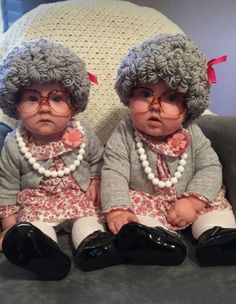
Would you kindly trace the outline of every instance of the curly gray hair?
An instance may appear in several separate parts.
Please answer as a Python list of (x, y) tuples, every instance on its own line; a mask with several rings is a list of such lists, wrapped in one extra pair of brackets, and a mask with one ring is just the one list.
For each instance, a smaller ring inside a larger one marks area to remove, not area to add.
[(197, 46), (190, 38), (183, 34), (178, 34), (174, 35), (168, 34), (161, 34), (149, 40), (145, 41), (142, 45), (132, 48), (119, 67), (115, 84), (115, 88), (122, 103), (127, 106), (132, 93), (132, 89), (139, 83), (151, 83), (155, 84), (161, 80), (172, 89), (184, 93), (186, 100), (186, 105), (188, 113), (188, 119), (193, 119), (199, 117), (209, 104), (209, 92), (210, 86), (207, 77), (207, 63), (206, 58), (202, 52), (200, 52)]
[(5, 114), (16, 119), (17, 115), (15, 108), (17, 101), (17, 96), (21, 88), (29, 85), (33, 82), (45, 83), (54, 82), (60, 82), (69, 92), (73, 106), (81, 111), (84, 111), (87, 105), (90, 88), (90, 84), (84, 63), (77, 54), (73, 53), (69, 48), (61, 44), (40, 38), (35, 40), (23, 42), (21, 45), (14, 48), (7, 54), (0, 65), (0, 106)]

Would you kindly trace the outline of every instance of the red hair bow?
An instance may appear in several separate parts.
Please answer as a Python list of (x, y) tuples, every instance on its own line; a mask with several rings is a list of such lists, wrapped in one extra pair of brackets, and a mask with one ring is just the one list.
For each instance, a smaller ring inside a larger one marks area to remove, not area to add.
[(90, 81), (96, 84), (98, 84), (98, 82), (97, 77), (93, 74), (89, 72), (87, 72), (88, 77)]
[(224, 55), (224, 56), (217, 58), (211, 59), (213, 60), (208, 61), (207, 65), (208, 65), (207, 71), (208, 75), (208, 79), (209, 83), (216, 83), (216, 76), (215, 71), (213, 67), (214, 64), (216, 64), (224, 62), (227, 60), (227, 55)]

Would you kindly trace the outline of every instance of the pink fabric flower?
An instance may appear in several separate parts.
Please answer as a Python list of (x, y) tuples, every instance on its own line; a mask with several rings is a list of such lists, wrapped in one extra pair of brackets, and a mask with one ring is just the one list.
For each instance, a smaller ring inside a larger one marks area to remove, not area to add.
[(167, 142), (170, 147), (172, 148), (173, 152), (175, 152), (184, 151), (186, 148), (188, 144), (189, 140), (189, 138), (182, 133), (175, 133), (174, 135), (169, 138), (168, 138)]
[(68, 128), (64, 135), (63, 135), (62, 139), (64, 144), (70, 147), (74, 147), (73, 148), (80, 146), (83, 141), (84, 141), (84, 137), (82, 133), (77, 129), (73, 128)]

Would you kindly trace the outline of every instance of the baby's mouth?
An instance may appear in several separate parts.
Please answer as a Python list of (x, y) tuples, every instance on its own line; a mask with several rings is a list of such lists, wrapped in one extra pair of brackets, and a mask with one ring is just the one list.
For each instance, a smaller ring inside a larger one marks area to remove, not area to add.
[(152, 121), (158, 121), (159, 123), (160, 119), (157, 117), (152, 117), (154, 116), (151, 117), (147, 120)]
[(42, 123), (50, 123), (52, 121), (49, 119), (40, 119), (39, 122)]
[(154, 128), (159, 127), (160, 127), (161, 123), (161, 121), (158, 117), (154, 116), (150, 117), (148, 120), (148, 125), (151, 127), (156, 127)]

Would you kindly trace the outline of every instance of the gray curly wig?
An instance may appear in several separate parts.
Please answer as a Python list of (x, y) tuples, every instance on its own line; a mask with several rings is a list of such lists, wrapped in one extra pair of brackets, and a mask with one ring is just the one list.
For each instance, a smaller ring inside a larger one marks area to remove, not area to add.
[(45, 83), (54, 82), (60, 82), (69, 92), (73, 106), (81, 111), (84, 111), (87, 105), (90, 87), (90, 82), (88, 78), (84, 62), (66, 46), (40, 38), (40, 39), (24, 42), (21, 45), (14, 48), (4, 58), (0, 65), (0, 106), (5, 114), (13, 118), (17, 118), (17, 114), (15, 108), (17, 101), (17, 96), (21, 88), (29, 85), (33, 82)]
[(161, 80), (172, 89), (180, 92), (184, 94), (186, 99), (186, 104), (188, 115), (187, 119), (194, 119), (200, 116), (204, 110), (209, 106), (209, 92), (210, 86), (207, 77), (207, 64), (206, 57), (199, 50), (196, 44), (192, 42), (190, 38), (183, 34), (178, 34), (174, 35), (168, 34), (162, 34), (146, 41), (141, 45), (133, 48), (123, 60), (118, 70), (115, 84), (115, 88), (122, 103), (127, 106), (132, 93), (132, 89), (139, 83), (157, 83)]

